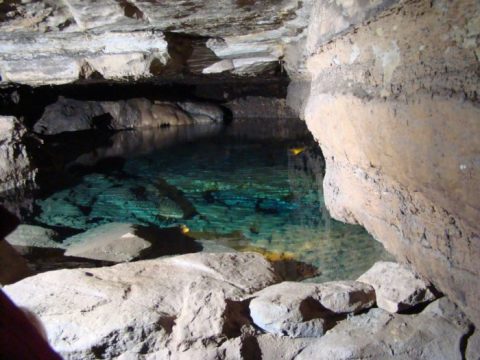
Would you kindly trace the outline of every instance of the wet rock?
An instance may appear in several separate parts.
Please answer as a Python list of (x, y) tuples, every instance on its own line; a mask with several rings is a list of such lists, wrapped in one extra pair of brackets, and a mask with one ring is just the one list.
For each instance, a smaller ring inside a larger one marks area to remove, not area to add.
[(34, 181), (36, 172), (30, 162), (23, 139), (27, 131), (23, 124), (13, 116), (0, 116), (0, 193), (12, 189), (18, 189)]
[(223, 122), (223, 110), (216, 105), (210, 103), (204, 102), (178, 102), (177, 104), (180, 108), (186, 112), (194, 119), (195, 123), (200, 123)]
[(115, 101), (81, 101), (60, 96), (56, 102), (47, 106), (42, 116), (34, 125), (34, 131), (40, 134), (51, 135), (66, 132), (92, 129), (115, 130), (150, 128), (156, 128), (169, 125), (173, 126), (178, 125), (219, 122), (223, 121), (223, 112), (217, 105), (191, 102), (174, 103), (153, 101), (141, 98)]
[(126, 262), (136, 260), (154, 258), (162, 256), (195, 252), (202, 250), (202, 246), (190, 238), (184, 235), (181, 228), (159, 228), (152, 226), (144, 226), (125, 223), (108, 223), (71, 237), (65, 240), (63, 244), (66, 248), (65, 255), (104, 261), (117, 262)]
[(353, 359), (424, 359), (428, 360), (441, 359), (462, 359), (461, 345), (464, 337), (470, 330), (464, 323), (458, 324), (447, 315), (443, 316), (430, 311), (428, 307), (422, 313), (414, 315), (391, 314), (381, 309), (375, 308), (365, 314), (354, 316), (342, 321), (320, 339), (306, 347), (295, 359)]
[(407, 266), (392, 262), (377, 262), (366, 272), (356, 280), (371, 285), (375, 289), (377, 305), (381, 308), (392, 313), (406, 310), (422, 303), (434, 300), (436, 297), (432, 291), (429, 283)]
[[(124, 353), (132, 356), (165, 354), (167, 349), (174, 358), (189, 350), (201, 349), (210, 344), (209, 349), (216, 353), (219, 343), (226, 335), (239, 334), (237, 319), (242, 319), (247, 306), (242, 303), (250, 294), (276, 282), (277, 278), (270, 264), (259, 255), (250, 253), (207, 254), (198, 253), (163, 259), (134, 262), (104, 268), (90, 269), (61, 270), (40, 274), (7, 287), (5, 291), (17, 305), (27, 307), (40, 318), (46, 329), (50, 344), (66, 358), (115, 357)], [(204, 353), (199, 350), (197, 358), (203, 358)]]
[(269, 287), (256, 294), (249, 306), (251, 316), (255, 324), (269, 333), (294, 337), (321, 337), (331, 325), (331, 321), (340, 314), (356, 312), (371, 307), (375, 300), (374, 290), (371, 286), (353, 281), (341, 281), (318, 284), (285, 282)]
[(29, 247), (52, 248), (63, 248), (62, 244), (56, 240), (59, 236), (57, 232), (51, 229), (41, 227), (41, 226), (23, 224), (18, 226), (18, 227), (4, 239), (13, 246), (18, 248), (19, 247)]
[(111, 223), (97, 227), (75, 236), (66, 239), (64, 243), (67, 247), (65, 253), (66, 256), (72, 256), (89, 258), (93, 259), (117, 262), (124, 262), (133, 260), (139, 257), (140, 253), (151, 246), (150, 242), (135, 235), (135, 229), (133, 224)]

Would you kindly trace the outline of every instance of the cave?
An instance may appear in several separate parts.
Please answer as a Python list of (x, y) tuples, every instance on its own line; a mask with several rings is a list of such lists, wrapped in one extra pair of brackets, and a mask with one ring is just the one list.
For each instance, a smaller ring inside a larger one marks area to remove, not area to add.
[(0, 338), (0, 359), (480, 359), (480, 269), (477, 259), (480, 254), (480, 109), (478, 96), (480, 69), (480, 4), (473, 0), (338, 0), (222, 1), (78, 0), (8, 0), (0, 3)]

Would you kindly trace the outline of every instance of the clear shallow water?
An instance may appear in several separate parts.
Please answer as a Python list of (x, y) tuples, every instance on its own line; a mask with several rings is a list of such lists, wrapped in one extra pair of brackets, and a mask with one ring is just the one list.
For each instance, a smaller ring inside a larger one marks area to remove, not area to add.
[[(124, 163), (107, 173), (90, 173), (80, 178), (76, 185), (59, 191), (44, 199), (35, 200), (40, 211), (35, 220), (45, 225), (62, 226), (85, 230), (110, 222), (126, 222), (161, 226), (186, 225), (190, 230), (189, 234), (197, 239), (208, 239), (237, 250), (267, 252), (272, 257), (286, 257), (318, 267), (320, 275), (308, 281), (323, 281), (337, 279), (353, 279), (369, 268), (376, 260), (389, 258), (382, 246), (360, 227), (344, 224), (331, 219), (324, 207), (321, 189), (323, 161), (313, 140), (300, 139), (276, 141), (261, 139), (244, 141), (229, 137), (226, 142), (226, 133), (220, 130), (203, 132), (201, 137), (177, 136), (164, 147), (156, 146), (124, 154), (127, 158)], [(139, 137), (136, 133), (124, 134), (121, 143), (132, 143), (131, 137)], [(306, 149), (295, 156), (290, 149), (300, 147)], [(86, 164), (94, 161), (88, 155), (81, 160)], [(112, 156), (113, 146), (104, 154)], [(141, 145), (146, 142), (142, 135)]]

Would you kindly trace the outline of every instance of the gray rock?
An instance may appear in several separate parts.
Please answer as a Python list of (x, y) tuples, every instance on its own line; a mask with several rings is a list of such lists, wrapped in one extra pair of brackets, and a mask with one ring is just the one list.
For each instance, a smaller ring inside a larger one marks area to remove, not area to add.
[(59, 237), (56, 231), (38, 226), (32, 225), (23, 224), (18, 226), (15, 230), (6, 237), (5, 240), (15, 247), (29, 247), (52, 248), (65, 248), (61, 243), (54, 240)]
[(95, 123), (95, 118), (106, 114), (112, 119), (108, 125), (111, 129), (119, 130), (147, 128), (156, 128), (166, 125), (183, 125), (199, 123), (208, 123), (221, 122), (223, 118), (223, 112), (219, 107), (213, 104), (205, 104), (190, 102), (175, 103), (163, 102), (155, 102), (142, 98), (114, 101), (82, 101), (60, 97), (56, 102), (46, 107), (42, 116), (33, 126), (36, 133), (49, 135), (72, 131), (87, 130), (92, 129), (99, 125)]
[(356, 280), (374, 286), (378, 307), (383, 309), (392, 313), (408, 309), (416, 305), (434, 300), (436, 298), (430, 289), (431, 285), (419, 275), (405, 265), (392, 262), (377, 262), (365, 273)]
[(292, 338), (280, 337), (269, 334), (262, 334), (256, 337), (261, 353), (261, 360), (287, 360), (294, 359), (299, 352), (316, 341), (316, 338)]
[(467, 347), (466, 352), (466, 360), (479, 360), (480, 358), (480, 333), (479, 331), (475, 331), (468, 339)]
[(21, 122), (12, 116), (0, 116), (0, 193), (8, 190), (21, 188), (34, 181), (36, 172), (31, 165), (25, 146), (22, 141), (27, 131)]
[(255, 295), (249, 306), (252, 319), (257, 326), (270, 333), (280, 335), (286, 335), (290, 337), (315, 337), (322, 336), (327, 329), (329, 320), (339, 314), (355, 312), (371, 307), (375, 300), (373, 287), (353, 281), (339, 281), (320, 284), (285, 282), (264, 289)]
[(67, 247), (65, 253), (66, 256), (72, 256), (100, 260), (116, 262), (125, 262), (133, 260), (139, 257), (142, 251), (151, 247), (150, 242), (136, 235), (136, 230), (134, 224), (116, 223), (109, 223), (92, 229), (78, 235), (73, 236), (65, 240), (64, 243)]
[[(276, 282), (278, 278), (271, 266), (261, 255), (250, 253), (237, 253), (215, 254), (198, 253), (169, 258), (120, 264), (112, 267), (53, 271), (34, 276), (3, 289), (20, 306), (27, 307), (40, 318), (44, 325), (50, 342), (66, 359), (79, 358), (113, 358), (125, 353), (125, 358), (148, 356), (163, 358), (168, 350), (173, 358), (180, 358), (184, 352), (198, 349), (197, 358), (204, 358), (201, 348), (207, 348), (216, 353), (219, 349), (218, 343), (229, 336), (239, 333), (237, 320), (242, 318), (246, 305), (244, 301), (250, 294)], [(231, 345), (231, 351), (238, 347)]]
[[(108, 80), (138, 79), (151, 77), (156, 74), (152, 67), (168, 68), (170, 56), (168, 48), (186, 46), (175, 42), (168, 44), (164, 32), (186, 33), (220, 40), (227, 45), (208, 50), (222, 60), (230, 61), (231, 66), (226, 70), (243, 75), (253, 75), (265, 69), (265, 58), (269, 58), (268, 64), (275, 64), (282, 57), (285, 45), (296, 42), (305, 37), (308, 17), (312, 1), (250, 2), (215, 1), (210, 0), (192, 4), (169, 0), (161, 4), (145, 1), (89, 1), (70, 0), (65, 2), (48, 1), (44, 2), (11, 3), (12, 11), (8, 11), (0, 26), (0, 73), (2, 82), (14, 82), (32, 85), (60, 84), (90, 77), (94, 73)], [(188, 63), (202, 63), (205, 51), (189, 53)], [(208, 68), (212, 63), (206, 62), (203, 68)], [(236, 66), (233, 61), (240, 61)], [(212, 72), (220, 71), (214, 68)]]
[[(194, 102), (178, 102), (177, 105), (194, 119), (196, 123), (211, 122), (223, 122), (223, 112), (221, 108), (216, 105), (210, 103), (202, 102), (204, 103)], [(206, 121), (204, 120), (206, 117)]]
[(299, 360), (306, 359), (338, 360), (342, 359), (370, 359), (374, 360), (395, 359), (420, 359), (427, 360), (450, 359), (462, 359), (461, 346), (464, 337), (469, 331), (469, 327), (462, 324), (452, 323), (448, 317), (441, 316), (427, 309), (418, 315), (409, 315), (391, 314), (381, 309), (375, 308), (370, 310), (367, 314), (351, 317), (341, 322), (314, 343), (306, 347), (295, 359)]

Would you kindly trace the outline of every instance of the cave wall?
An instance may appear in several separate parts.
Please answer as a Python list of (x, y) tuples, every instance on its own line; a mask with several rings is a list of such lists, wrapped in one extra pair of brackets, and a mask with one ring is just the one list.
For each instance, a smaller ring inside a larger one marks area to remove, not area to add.
[(304, 79), (309, 92), (302, 115), (321, 147), (326, 159), (324, 186), (326, 205), (334, 217), (342, 221), (361, 224), (402, 261), (410, 263), (465, 310), (476, 324), (480, 326), (480, 237), (480, 110), (478, 98), (480, 67), (480, 2), (471, 0), (451, 1), (384, 1), (370, 2), (337, 0), (317, 2), (311, 20), (305, 47), (308, 54)]
[(140, 81), (146, 79), (183, 81), (187, 76), (262, 76), (274, 72), (288, 72), (291, 79), (287, 101), (305, 120), (324, 152), (327, 167), (324, 188), (327, 205), (334, 217), (343, 221), (361, 224), (401, 260), (412, 264), (463, 308), (476, 324), (480, 325), (480, 266), (475, 259), (480, 255), (479, 222), (480, 109), (478, 100), (479, 68), (480, 3), (474, 0), (303, 0), (260, 1), (242, 0), (203, 1), (163, 1), (161, 8), (148, 0), (112, 1), (6, 1), (0, 8), (0, 85), (24, 84), (34, 86), (79, 82)]

